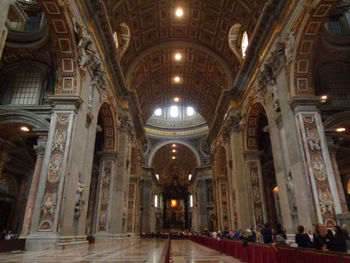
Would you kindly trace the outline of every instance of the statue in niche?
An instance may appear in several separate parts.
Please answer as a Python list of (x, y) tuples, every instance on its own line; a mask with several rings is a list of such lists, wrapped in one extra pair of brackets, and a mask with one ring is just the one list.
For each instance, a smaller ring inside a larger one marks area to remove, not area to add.
[(76, 195), (74, 211), (74, 216), (75, 218), (79, 218), (80, 216), (82, 207), (84, 204), (85, 203), (83, 199), (82, 201), (82, 195), (85, 187), (86, 187), (81, 181), (81, 175), (79, 172), (79, 177), (77, 185)]
[(294, 187), (293, 180), (291, 173), (289, 173), (287, 177), (287, 181), (286, 184), (288, 192), (288, 194), (290, 198), (292, 209), (295, 211), (297, 209), (296, 198)]

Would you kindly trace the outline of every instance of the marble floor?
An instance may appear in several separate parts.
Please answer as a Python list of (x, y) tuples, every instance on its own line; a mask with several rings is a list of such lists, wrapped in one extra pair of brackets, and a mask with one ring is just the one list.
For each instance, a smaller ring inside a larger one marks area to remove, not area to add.
[(166, 246), (166, 240), (148, 239), (140, 239), (136, 238), (132, 239), (115, 240), (107, 242), (99, 242), (89, 245), (81, 245), (73, 247), (67, 247), (64, 249), (53, 249), (41, 251), (30, 251), (15, 253), (0, 253), (0, 263), (6, 263), (24, 262), (39, 263), (49, 262), (56, 263), (65, 263), (69, 262), (76, 263), (100, 262), (117, 263), (157, 263), (162, 262), (165, 254)]
[(232, 257), (226, 255), (219, 252), (200, 245), (196, 243), (186, 240), (171, 240), (171, 258), (173, 263), (240, 263), (241, 261)]
[[(76, 263), (101, 262), (114, 263), (162, 263), (166, 252), (166, 240), (148, 239), (143, 239), (136, 238), (132, 239), (123, 239), (106, 242), (99, 242), (89, 245), (82, 245), (71, 247), (51, 249), (40, 251), (30, 251), (11, 253), (0, 253), (0, 263), (14, 263), (21, 262), (42, 263), (46, 262), (59, 263), (65, 263), (69, 262)], [(186, 240), (171, 240), (171, 258), (173, 263), (239, 263), (240, 261), (231, 257), (226, 256), (216, 251)]]

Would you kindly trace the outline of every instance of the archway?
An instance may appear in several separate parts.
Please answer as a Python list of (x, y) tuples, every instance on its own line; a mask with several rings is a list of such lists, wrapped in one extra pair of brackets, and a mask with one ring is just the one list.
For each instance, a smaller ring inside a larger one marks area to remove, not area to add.
[[(1, 109), (0, 114), (0, 207), (1, 220), (0, 225), (0, 229), (11, 229), (14, 233), (19, 234), (24, 229), (29, 229), (31, 219), (31, 215), (28, 211), (32, 212), (34, 208), (35, 194), (30, 196), (30, 193), (37, 189), (37, 182), (33, 189), (32, 182), (40, 177), (40, 172), (38, 160), (43, 158), (46, 141), (46, 135), (49, 128), (49, 122), (33, 113), (21, 110), (5, 110)], [(26, 235), (27, 231), (22, 233)], [(38, 145), (41, 140), (42, 144)]]
[(191, 224), (189, 221), (189, 209), (188, 205), (189, 197), (188, 186), (195, 171), (199, 164), (193, 150), (182, 144), (173, 143), (171, 144), (167, 144), (158, 149), (155, 153), (152, 159), (152, 167), (157, 175), (157, 179), (160, 185), (161, 192), (163, 203), (162, 213), (163, 217), (163, 229), (181, 229), (188, 228)]
[(115, 122), (110, 107), (106, 102), (101, 107), (98, 116), (97, 124), (96, 129), (96, 134), (94, 150), (93, 163), (89, 195), (89, 199), (87, 217), (86, 229), (86, 233), (89, 237), (95, 233), (97, 222), (96, 213), (97, 215), (97, 206), (99, 194), (98, 190), (99, 178), (101, 170), (101, 155), (105, 151), (111, 151), (115, 150), (116, 144)]
[(252, 198), (254, 205), (253, 209), (254, 213), (256, 227), (266, 222), (268, 222), (273, 225), (277, 225), (278, 223), (282, 223), (280, 208), (278, 187), (276, 178), (272, 152), (272, 147), (270, 137), (268, 121), (265, 109), (260, 103), (256, 103), (251, 106), (249, 111), (245, 137), (245, 146), (248, 158), (248, 167), (250, 176), (252, 191)]

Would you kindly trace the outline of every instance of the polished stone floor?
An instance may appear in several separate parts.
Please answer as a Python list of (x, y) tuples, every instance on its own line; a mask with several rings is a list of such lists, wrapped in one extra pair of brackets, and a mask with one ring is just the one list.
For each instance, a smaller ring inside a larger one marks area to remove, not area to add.
[(41, 251), (30, 251), (12, 254), (10, 253), (0, 253), (0, 263), (18, 262), (45, 263), (43, 262), (64, 263), (70, 262), (75, 263), (81, 262), (82, 263), (98, 262), (119, 263), (123, 262), (130, 263), (157, 263), (161, 262), (165, 252), (166, 244), (166, 240), (149, 239), (147, 240), (134, 238), (136, 239), (126, 239), (107, 242), (99, 242), (89, 245), (81, 245), (73, 247), (67, 247), (64, 249), (53, 249)]
[(235, 259), (219, 252), (200, 245), (196, 243), (186, 240), (171, 240), (171, 258), (173, 263), (237, 263), (242, 262), (237, 259)]
[[(52, 249), (40, 251), (31, 251), (12, 253), (0, 253), (0, 263), (24, 262), (39, 263), (49, 262), (60, 263), (66, 262), (79, 263), (98, 262), (119, 263), (123, 262), (128, 263), (162, 263), (165, 254), (167, 241), (154, 239), (130, 239), (116, 240), (108, 242), (99, 242), (89, 245), (82, 245), (71, 247)], [(224, 255), (216, 251), (186, 240), (172, 240), (171, 245), (171, 258), (173, 263), (238, 263), (240, 261)]]

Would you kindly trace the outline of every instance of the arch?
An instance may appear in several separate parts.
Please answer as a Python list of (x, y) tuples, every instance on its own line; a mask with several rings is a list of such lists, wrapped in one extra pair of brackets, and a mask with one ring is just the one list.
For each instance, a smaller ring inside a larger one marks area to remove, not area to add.
[(137, 56), (130, 65), (125, 75), (126, 83), (127, 83), (127, 87), (131, 88), (131, 80), (132, 74), (139, 63), (147, 56), (153, 52), (161, 49), (177, 47), (178, 48), (184, 48), (188, 47), (191, 48), (196, 49), (205, 53), (212, 57), (221, 65), (224, 70), (228, 80), (228, 85), (227, 89), (230, 89), (230, 86), (232, 86), (234, 79), (232, 71), (229, 65), (225, 62), (223, 58), (222, 58), (210, 49), (195, 43), (183, 41), (171, 41), (155, 45), (146, 49)]
[(131, 36), (131, 32), (129, 26), (124, 22), (120, 24), (121, 38), (121, 42), (122, 42), (120, 46), (120, 60), (128, 48), (130, 44)]
[(313, 12), (308, 16), (305, 19), (303, 24), (305, 25), (299, 36), (300, 37), (297, 46), (294, 63), (294, 76), (291, 74), (293, 82), (292, 83), (292, 95), (301, 96), (310, 95), (314, 95), (313, 80), (313, 72), (315, 49), (320, 33), (333, 8), (337, 6), (342, 0), (325, 0), (323, 1), (317, 1), (318, 3), (316, 7), (312, 9)]
[(260, 117), (263, 111), (265, 111), (263, 105), (259, 103), (256, 103), (251, 106), (249, 111), (246, 125), (245, 136), (245, 150), (258, 150), (258, 137), (257, 139), (258, 131), (258, 126)]
[(66, 1), (54, 0), (49, 1), (41, 0), (36, 0), (42, 6), (44, 14), (50, 27), (50, 33), (56, 46), (56, 51), (58, 78), (58, 83), (55, 90), (55, 94), (75, 94), (79, 91), (77, 83), (77, 78), (78, 72), (76, 52), (76, 46), (72, 22), (69, 18), (72, 16), (66, 15), (67, 10), (68, 10)]
[(194, 154), (196, 158), (198, 167), (201, 165), (201, 160), (199, 154), (193, 146), (187, 142), (178, 140), (169, 140), (160, 143), (153, 148), (149, 154), (148, 165), (150, 168), (152, 165), (152, 161), (155, 154), (159, 149), (166, 145), (171, 144), (181, 144), (185, 146), (191, 150)]
[(334, 128), (338, 125), (345, 124), (350, 124), (350, 111), (345, 111), (333, 115), (326, 120), (323, 125), (326, 129), (330, 128)]
[(117, 138), (115, 119), (112, 113), (111, 107), (108, 103), (103, 103), (101, 107), (99, 112), (103, 126), (104, 143), (103, 150), (116, 150), (117, 145), (116, 140), (117, 142)]
[(228, 35), (228, 43), (230, 48), (233, 52), (239, 61), (242, 62), (243, 60), (243, 58), (241, 50), (241, 41), (239, 41), (242, 37), (241, 38), (242, 32), (242, 25), (238, 23), (235, 23), (231, 28)]
[(28, 111), (15, 109), (0, 109), (0, 126), (1, 124), (12, 123), (25, 123), (33, 127), (34, 127), (34, 131), (38, 130), (43, 131), (48, 131), (50, 125), (48, 121), (34, 113)]

